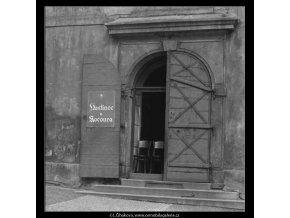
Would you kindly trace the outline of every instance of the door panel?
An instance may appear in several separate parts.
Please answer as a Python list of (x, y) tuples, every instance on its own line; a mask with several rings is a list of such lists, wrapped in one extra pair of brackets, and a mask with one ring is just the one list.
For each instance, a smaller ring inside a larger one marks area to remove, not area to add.
[[(80, 177), (91, 177), (114, 178), (119, 178), (119, 145), (120, 123), (120, 81), (118, 73), (116, 69), (112, 63), (102, 56), (98, 55), (84, 55), (83, 76), (82, 101), (82, 124), (81, 133), (82, 141), (80, 155)], [(115, 91), (115, 121), (113, 127), (99, 126), (91, 127), (87, 125), (89, 119), (88, 114), (88, 101), (89, 93), (91, 92), (100, 93), (95, 91)]]
[(211, 106), (212, 90), (210, 77), (203, 63), (192, 55), (182, 52), (168, 52), (167, 85), (167, 105), (168, 109), (167, 132), (167, 141), (166, 176), (168, 180), (178, 181), (209, 182), (210, 153), (211, 125)]

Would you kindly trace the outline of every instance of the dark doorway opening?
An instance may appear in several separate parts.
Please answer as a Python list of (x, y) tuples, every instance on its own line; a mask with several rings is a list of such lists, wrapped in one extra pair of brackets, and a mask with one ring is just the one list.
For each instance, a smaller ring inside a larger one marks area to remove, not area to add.
[[(165, 120), (166, 98), (166, 53), (163, 53), (145, 64), (141, 69), (138, 75), (134, 90), (134, 131), (134, 148), (138, 147), (138, 143), (146, 141), (150, 144), (146, 154), (147, 156), (147, 161), (138, 161), (138, 155), (134, 152), (133, 168), (132, 172), (146, 174), (156, 174), (163, 175), (164, 150), (165, 132)], [(134, 162), (137, 162), (137, 168)]]
[(143, 90), (142, 94), (142, 98), (141, 131), (141, 140), (160, 141), (164, 141), (165, 119), (165, 102), (166, 94), (165, 96), (166, 74), (166, 67), (165, 63), (150, 73), (144, 82), (142, 86), (147, 88), (147, 90)]
[(154, 92), (150, 93), (150, 92), (146, 93), (146, 92), (142, 94), (142, 104), (141, 125), (141, 140), (158, 141), (164, 141), (165, 119), (165, 92)]

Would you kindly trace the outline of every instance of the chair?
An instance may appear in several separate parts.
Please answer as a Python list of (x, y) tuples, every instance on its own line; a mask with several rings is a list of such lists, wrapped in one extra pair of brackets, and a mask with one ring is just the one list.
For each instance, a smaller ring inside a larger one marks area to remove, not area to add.
[[(147, 173), (147, 168), (149, 157), (150, 148), (151, 142), (149, 141), (143, 140), (141, 140), (137, 142), (138, 146), (138, 148), (134, 147), (133, 153), (134, 161), (134, 172), (143, 173)], [(143, 163), (143, 168), (141, 171), (141, 163)]]
[(160, 167), (159, 170), (160, 170), (159, 173), (162, 173), (163, 169), (163, 164), (164, 148), (164, 142), (162, 141), (155, 141), (153, 146), (153, 150), (150, 162), (150, 173), (154, 172), (153, 171), (153, 164), (154, 162), (158, 162)]

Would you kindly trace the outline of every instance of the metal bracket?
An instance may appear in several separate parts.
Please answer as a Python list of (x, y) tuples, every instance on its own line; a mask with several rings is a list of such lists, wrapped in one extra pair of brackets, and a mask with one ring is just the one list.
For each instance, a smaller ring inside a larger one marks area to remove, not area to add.
[(211, 127), (212, 136), (215, 136), (216, 127)]
[(214, 98), (217, 97), (226, 97), (227, 96), (226, 89), (224, 87), (218, 86), (220, 87), (216, 87), (213, 91)]

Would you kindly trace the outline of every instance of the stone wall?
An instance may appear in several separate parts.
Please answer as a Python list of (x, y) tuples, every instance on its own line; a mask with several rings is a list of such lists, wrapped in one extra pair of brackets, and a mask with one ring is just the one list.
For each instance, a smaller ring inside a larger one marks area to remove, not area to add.
[(102, 54), (118, 68), (118, 47), (116, 41), (109, 37), (104, 23), (120, 17), (138, 17), (180, 14), (227, 13), (235, 13), (241, 20), (236, 30), (229, 35), (225, 47), (225, 79), (228, 96), (225, 101), (225, 120), (224, 167), (225, 171), (224, 175), (226, 184), (228, 188), (244, 190), (245, 140), (245, 109), (244, 48), (245, 44), (244, 27), (244, 8), (231, 7), (118, 7), (46, 7), (46, 33), (45, 37), (46, 61), (45, 67), (46, 87), (46, 135), (45, 156), (47, 164), (46, 176), (47, 180), (59, 181), (72, 183), (73, 180), (77, 181), (79, 157), (79, 149), (81, 145), (81, 94), (83, 54)]
[(235, 8), (231, 8), (232, 13), (236, 13), (240, 20), (240, 22), (233, 33), (228, 35), (226, 42), (225, 63), (226, 80), (227, 96), (225, 104), (225, 134), (224, 157), (225, 183), (229, 188), (238, 189), (244, 192), (245, 176), (245, 25), (244, 8), (240, 7)]
[[(81, 141), (81, 99), (82, 77), (82, 63), (84, 54), (104, 53), (104, 49), (108, 40), (105, 27), (103, 25), (97, 26), (69, 26), (83, 20), (74, 18), (74, 13), (81, 13), (83, 10), (70, 10), (66, 8), (47, 8), (46, 13), (47, 18), (46, 39), (46, 122), (46, 145), (45, 149), (46, 157), (46, 180), (52, 180), (72, 184), (78, 182), (78, 174), (79, 152)], [(74, 23), (69, 23), (68, 19), (75, 19)], [(96, 17), (99, 21), (102, 17), (101, 15)]]

